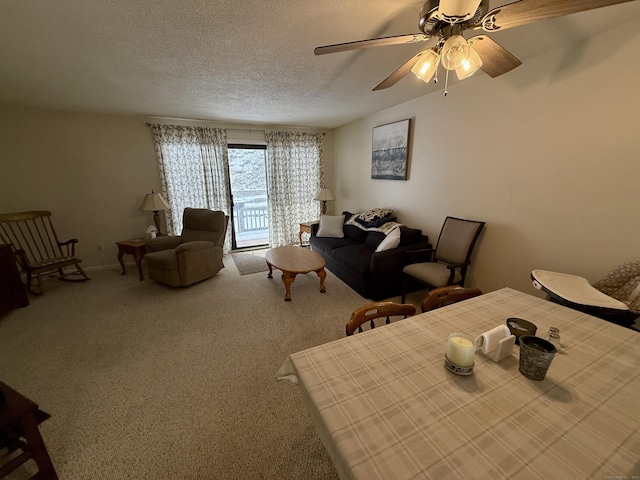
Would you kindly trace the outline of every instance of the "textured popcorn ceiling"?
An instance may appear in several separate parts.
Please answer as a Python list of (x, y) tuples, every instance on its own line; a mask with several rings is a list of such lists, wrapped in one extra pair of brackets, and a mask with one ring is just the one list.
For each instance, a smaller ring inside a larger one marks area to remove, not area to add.
[[(23, 105), (98, 112), (134, 114), (243, 123), (331, 128), (437, 90), (410, 75), (388, 90), (373, 93), (371, 89), (420, 49), (420, 45), (402, 45), (320, 56), (312, 54), (315, 46), (375, 37), (417, 32), (418, 15), (422, 2), (407, 0), (178, 0), (1, 0), (0, 5), (0, 105)], [(593, 34), (640, 17), (640, 0), (629, 3), (542, 22), (490, 35), (522, 60), (587, 38)], [(450, 94), (455, 94), (456, 85), (451, 85)], [(538, 72), (541, 77), (551, 72)]]

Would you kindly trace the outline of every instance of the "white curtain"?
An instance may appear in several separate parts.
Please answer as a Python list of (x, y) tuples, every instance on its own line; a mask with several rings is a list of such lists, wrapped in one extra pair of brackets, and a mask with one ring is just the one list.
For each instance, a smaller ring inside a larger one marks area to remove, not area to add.
[[(161, 179), (162, 194), (171, 206), (169, 214), (165, 215), (168, 234), (179, 235), (181, 232), (184, 207), (203, 208), (222, 211), (229, 216), (231, 211), (231, 202), (227, 142), (227, 134), (225, 129), (191, 126), (154, 124), (150, 126), (153, 132)], [(224, 251), (228, 252), (231, 248), (230, 225), (225, 240)]]
[(322, 161), (322, 146), (323, 134), (314, 134), (299, 132), (277, 131), (266, 131), (268, 163), (269, 213), (270, 230), (269, 234), (270, 246), (275, 247), (297, 243), (300, 223), (318, 219), (320, 214), (320, 203), (314, 200), (320, 186), (323, 182)]

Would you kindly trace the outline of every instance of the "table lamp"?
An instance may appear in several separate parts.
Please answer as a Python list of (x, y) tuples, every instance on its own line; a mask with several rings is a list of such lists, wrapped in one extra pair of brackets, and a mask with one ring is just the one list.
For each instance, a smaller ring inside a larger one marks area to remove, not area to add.
[(326, 214), (326, 202), (335, 200), (334, 196), (330, 189), (321, 187), (318, 192), (314, 200), (322, 202), (321, 203), (322, 214)]
[(161, 232), (160, 228), (159, 215), (159, 211), (169, 210), (170, 208), (169, 204), (166, 201), (159, 193), (154, 193), (152, 189), (151, 194), (146, 194), (144, 199), (139, 209), (139, 210), (144, 211), (153, 211), (154, 215), (153, 217), (156, 228), (159, 234)]

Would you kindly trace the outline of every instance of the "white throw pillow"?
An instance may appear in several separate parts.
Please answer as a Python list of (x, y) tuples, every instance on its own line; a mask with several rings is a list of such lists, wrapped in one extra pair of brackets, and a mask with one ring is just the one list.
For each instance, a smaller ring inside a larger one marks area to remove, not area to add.
[(336, 216), (325, 215), (321, 215), (319, 225), (318, 231), (316, 235), (319, 237), (342, 238), (344, 237), (343, 227), (344, 221), (344, 215)]
[(379, 252), (395, 248), (399, 245), (401, 236), (400, 228), (396, 228), (392, 230), (378, 246), (376, 249), (376, 252)]

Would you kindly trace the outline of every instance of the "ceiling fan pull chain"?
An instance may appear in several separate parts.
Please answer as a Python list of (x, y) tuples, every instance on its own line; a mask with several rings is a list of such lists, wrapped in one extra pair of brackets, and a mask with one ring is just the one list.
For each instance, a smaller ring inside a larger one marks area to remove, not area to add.
[(445, 79), (444, 96), (446, 97), (448, 93), (448, 83), (449, 71), (447, 68), (446, 73)]

